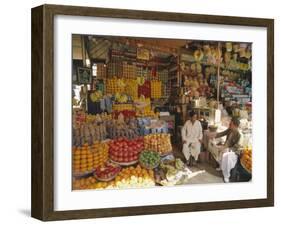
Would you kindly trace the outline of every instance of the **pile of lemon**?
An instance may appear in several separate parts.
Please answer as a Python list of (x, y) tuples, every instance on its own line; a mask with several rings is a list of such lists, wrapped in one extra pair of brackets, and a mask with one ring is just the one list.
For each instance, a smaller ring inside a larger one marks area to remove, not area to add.
[(92, 189), (102, 189), (113, 188), (115, 183), (114, 181), (106, 182), (101, 182), (96, 180), (94, 176), (93, 176), (86, 178), (74, 179), (73, 182), (73, 189), (75, 190)]
[(154, 175), (154, 171), (152, 170), (144, 169), (139, 165), (135, 167), (132, 166), (127, 168), (123, 168), (121, 172), (119, 173), (115, 179), (115, 187), (118, 188), (129, 188), (146, 187), (150, 187), (155, 186)]

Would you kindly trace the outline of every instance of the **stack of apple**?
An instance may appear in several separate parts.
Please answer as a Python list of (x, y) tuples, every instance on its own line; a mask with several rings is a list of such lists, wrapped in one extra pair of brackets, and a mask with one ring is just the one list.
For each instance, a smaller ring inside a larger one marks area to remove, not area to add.
[(170, 134), (162, 133), (160, 134), (150, 134), (145, 136), (144, 139), (144, 145), (146, 150), (153, 150), (157, 151), (160, 155), (163, 155), (172, 151), (172, 148)]
[(133, 162), (138, 160), (140, 152), (143, 150), (144, 146), (143, 138), (142, 137), (138, 137), (138, 138), (131, 140), (129, 140), (125, 138), (120, 138), (116, 140), (110, 142), (109, 147), (109, 151), (110, 159), (111, 159), (116, 162), (121, 163), (128, 163)]
[(119, 173), (121, 168), (117, 165), (112, 163), (107, 162), (104, 166), (98, 167), (95, 171), (95, 175), (98, 180), (104, 181), (108, 181), (114, 179), (117, 174)]

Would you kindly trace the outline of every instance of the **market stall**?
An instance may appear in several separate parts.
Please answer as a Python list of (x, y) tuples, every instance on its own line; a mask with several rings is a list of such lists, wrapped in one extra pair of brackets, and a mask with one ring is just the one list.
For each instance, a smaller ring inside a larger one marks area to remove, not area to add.
[[(241, 150), (240, 165), (247, 173), (251, 173), (251, 45), (243, 43), (218, 42), (175, 40), (155, 40), (147, 38), (100, 37), (75, 35), (73, 45), (82, 44), (82, 54), (73, 53), (73, 85), (72, 89), (73, 107), (73, 151), (73, 189), (88, 189), (121, 188), (163, 186), (188, 183), (189, 178), (205, 173), (203, 169), (195, 171), (187, 166), (183, 158), (178, 157), (181, 152), (181, 140), (180, 129), (188, 118), (189, 111), (195, 111), (205, 133), (224, 130), (231, 116), (239, 116), (242, 122), (239, 129), (242, 135), (240, 142)], [(206, 147), (211, 142), (218, 142), (210, 139), (207, 134)]]

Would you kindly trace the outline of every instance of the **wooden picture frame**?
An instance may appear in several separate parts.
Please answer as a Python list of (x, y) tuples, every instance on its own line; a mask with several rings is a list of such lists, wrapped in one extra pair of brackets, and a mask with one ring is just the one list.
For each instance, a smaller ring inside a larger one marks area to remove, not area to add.
[[(52, 5), (43, 5), (32, 9), (32, 117), (32, 188), (31, 213), (32, 217), (45, 221), (56, 220), (108, 217), (120, 216), (169, 213), (195, 211), (259, 207), (274, 206), (274, 19), (269, 19), (203, 15), (132, 10), (101, 8)], [(267, 198), (263, 199), (255, 199), (232, 201), (227, 201), (192, 203), (183, 203), (167, 205), (145, 206), (93, 209), (62, 211), (54, 211), (54, 140), (53, 136), (54, 130), (54, 15), (88, 16), (147, 20), (180, 22), (199, 23), (223, 25), (233, 25), (263, 27), (267, 29)]]

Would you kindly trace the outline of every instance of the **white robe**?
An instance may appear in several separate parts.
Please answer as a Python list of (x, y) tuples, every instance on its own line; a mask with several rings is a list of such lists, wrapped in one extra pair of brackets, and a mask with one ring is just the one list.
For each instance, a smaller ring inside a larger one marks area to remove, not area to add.
[(238, 159), (238, 155), (230, 149), (223, 146), (217, 146), (211, 142), (209, 144), (209, 150), (212, 154), (216, 161), (218, 162), (223, 174), (225, 181), (228, 181), (230, 177), (230, 173), (233, 168), (234, 168), (236, 164)]
[(236, 164), (238, 159), (238, 155), (234, 152), (232, 151), (228, 151), (222, 154), (222, 159), (220, 165), (220, 166), (222, 170), (223, 175), (225, 179), (225, 181), (228, 181), (230, 177), (231, 170), (235, 167)]
[(181, 132), (183, 142), (184, 140), (185, 142), (183, 145), (183, 149), (182, 151), (187, 161), (188, 159), (189, 161), (190, 156), (193, 156), (195, 160), (197, 160), (200, 153), (201, 144), (199, 140), (202, 140), (202, 136), (203, 136), (202, 132), (202, 128), (201, 123), (197, 120), (196, 120), (193, 125), (192, 123), (189, 119), (184, 125)]

